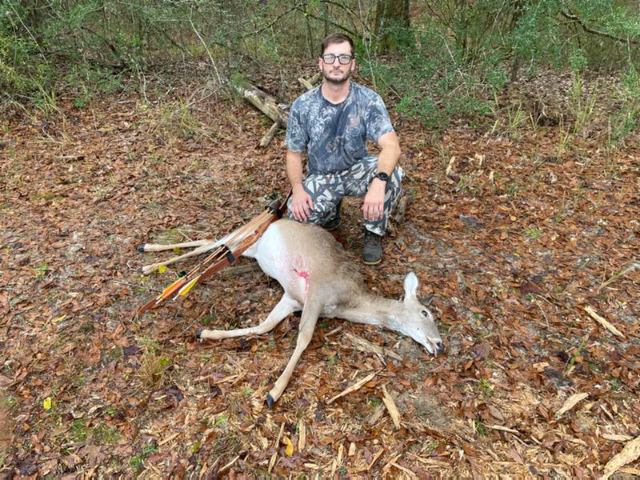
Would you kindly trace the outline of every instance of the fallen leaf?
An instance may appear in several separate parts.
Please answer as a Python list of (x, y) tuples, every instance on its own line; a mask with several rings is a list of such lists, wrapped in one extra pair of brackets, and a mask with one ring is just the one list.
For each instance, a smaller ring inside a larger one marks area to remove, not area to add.
[(580, 394), (575, 394), (570, 397), (566, 400), (564, 404), (561, 408), (556, 414), (556, 418), (560, 417), (565, 413), (570, 410), (581, 401), (588, 397), (590, 395), (587, 393), (578, 393)]
[(292, 456), (294, 452), (294, 447), (292, 442), (288, 437), (284, 437), (283, 440), (286, 445), (285, 452), (286, 455), (288, 456)]

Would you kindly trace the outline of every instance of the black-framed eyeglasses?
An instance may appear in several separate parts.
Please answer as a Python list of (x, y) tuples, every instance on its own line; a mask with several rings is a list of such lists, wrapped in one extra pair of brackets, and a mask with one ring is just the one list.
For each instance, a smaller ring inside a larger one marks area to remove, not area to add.
[(345, 65), (350, 63), (353, 58), (355, 58), (354, 56), (350, 55), (342, 54), (337, 56), (333, 54), (324, 54), (320, 57), (322, 58), (324, 63), (328, 64), (332, 64), (335, 62), (336, 58), (338, 59), (340, 64)]

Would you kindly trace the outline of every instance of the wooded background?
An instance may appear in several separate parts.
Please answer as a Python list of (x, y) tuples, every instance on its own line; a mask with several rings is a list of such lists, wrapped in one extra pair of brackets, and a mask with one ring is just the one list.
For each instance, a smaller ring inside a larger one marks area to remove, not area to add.
[(194, 0), (1, 0), (0, 5), (0, 82), (2, 100), (51, 110), (61, 89), (74, 89), (76, 105), (82, 106), (98, 91), (108, 92), (120, 87), (123, 79), (134, 77), (142, 90), (149, 72), (179, 66), (188, 72), (196, 61), (207, 61), (207, 72), (217, 83), (225, 79), (250, 80), (258, 73), (271, 72), (282, 80), (275, 94), (285, 100), (291, 96), (287, 85), (293, 65), (317, 58), (320, 40), (330, 32), (345, 32), (355, 39), (359, 70), (383, 96), (394, 99), (398, 113), (421, 118), (427, 126), (443, 126), (456, 116), (491, 116), (496, 94), (510, 83), (546, 68), (575, 75), (616, 72), (621, 79), (622, 105), (611, 119), (620, 137), (636, 127), (640, 86), (637, 76), (640, 6), (632, 0), (410, 0), (304, 0), (295, 2), (271, 0), (238, 0), (231, 2)]

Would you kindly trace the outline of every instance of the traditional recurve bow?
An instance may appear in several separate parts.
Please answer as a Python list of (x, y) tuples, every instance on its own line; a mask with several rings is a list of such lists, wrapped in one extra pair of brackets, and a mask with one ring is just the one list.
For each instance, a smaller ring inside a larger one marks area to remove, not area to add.
[(158, 306), (167, 299), (182, 296), (186, 296), (195, 285), (210, 278), (216, 273), (235, 262), (236, 258), (257, 241), (267, 229), (271, 223), (281, 218), (286, 210), (289, 194), (282, 203), (278, 200), (273, 201), (262, 213), (229, 235), (224, 244), (217, 246), (212, 253), (185, 275), (181, 277), (163, 290), (161, 294), (147, 302), (136, 311), (134, 318), (138, 317), (147, 311)]

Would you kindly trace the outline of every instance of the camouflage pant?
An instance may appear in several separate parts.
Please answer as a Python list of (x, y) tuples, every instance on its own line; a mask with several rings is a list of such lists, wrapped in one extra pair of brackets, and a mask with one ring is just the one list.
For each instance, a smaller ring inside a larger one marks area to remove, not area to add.
[[(321, 173), (308, 175), (303, 182), (304, 189), (312, 198), (314, 208), (306, 222), (322, 225), (333, 219), (336, 214), (338, 202), (345, 196), (352, 196), (363, 197), (367, 192), (370, 184), (377, 171), (377, 157), (368, 157), (346, 170), (334, 173)], [(384, 213), (382, 219), (374, 221), (365, 220), (364, 225), (366, 229), (379, 235), (383, 235), (387, 227), (390, 214), (397, 202), (402, 191), (401, 182), (405, 172), (398, 165), (394, 170), (388, 183), (385, 194)], [(290, 199), (288, 204), (289, 210), (289, 217), (293, 219)]]

